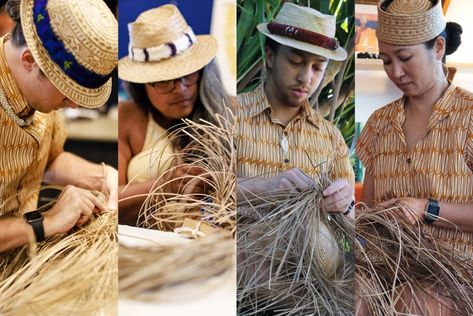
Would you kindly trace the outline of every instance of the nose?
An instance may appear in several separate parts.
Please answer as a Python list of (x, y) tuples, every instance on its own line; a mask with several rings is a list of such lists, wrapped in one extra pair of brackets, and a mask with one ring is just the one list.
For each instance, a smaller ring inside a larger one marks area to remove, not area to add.
[(393, 62), (392, 67), (392, 74), (394, 78), (399, 80), (400, 79), (405, 75), (405, 73), (402, 65), (398, 63)]
[(313, 75), (313, 71), (312, 71), (311, 67), (306, 66), (302, 66), (299, 71), (296, 80), (297, 78), (297, 81), (303, 84), (306, 84), (310, 82)]
[(181, 78), (174, 80), (174, 92), (177, 93), (182, 93), (188, 89), (188, 85), (187, 87), (182, 81)]

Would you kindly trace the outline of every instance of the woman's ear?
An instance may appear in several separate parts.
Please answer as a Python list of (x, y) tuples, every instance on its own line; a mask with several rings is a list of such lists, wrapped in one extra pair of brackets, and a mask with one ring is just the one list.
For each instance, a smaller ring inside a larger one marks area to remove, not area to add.
[(21, 49), (20, 56), (20, 62), (23, 68), (28, 71), (32, 71), (36, 65), (36, 63), (30, 49), (27, 47), (25, 47)]
[(440, 61), (442, 60), (446, 50), (446, 41), (444, 37), (440, 36), (438, 36), (435, 41), (433, 49), (436, 56), (436, 59)]

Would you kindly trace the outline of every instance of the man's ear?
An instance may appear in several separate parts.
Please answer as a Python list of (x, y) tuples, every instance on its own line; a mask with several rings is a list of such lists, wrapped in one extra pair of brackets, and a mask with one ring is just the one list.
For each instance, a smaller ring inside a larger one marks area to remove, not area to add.
[(27, 47), (25, 47), (21, 49), (20, 58), (20, 62), (24, 69), (28, 71), (32, 71), (37, 64), (36, 63), (30, 49)]
[(271, 69), (273, 67), (275, 54), (271, 48), (267, 46), (265, 46), (266, 63), (266, 67), (269, 69)]

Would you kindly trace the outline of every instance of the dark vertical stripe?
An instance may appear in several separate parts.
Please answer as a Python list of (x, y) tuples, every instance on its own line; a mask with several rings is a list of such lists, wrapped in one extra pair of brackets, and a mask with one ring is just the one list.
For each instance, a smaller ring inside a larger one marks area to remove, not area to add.
[(185, 37), (186, 35), (189, 40), (190, 45), (194, 44), (193, 43), (192, 39), (189, 34), (185, 33)]
[(146, 48), (143, 49), (143, 50), (145, 57), (145, 62), (149, 61), (149, 54)]
[(170, 47), (171, 51), (171, 56), (175, 56), (176, 54), (176, 48), (174, 44), (172, 43), (166, 43), (166, 45), (168, 45)]

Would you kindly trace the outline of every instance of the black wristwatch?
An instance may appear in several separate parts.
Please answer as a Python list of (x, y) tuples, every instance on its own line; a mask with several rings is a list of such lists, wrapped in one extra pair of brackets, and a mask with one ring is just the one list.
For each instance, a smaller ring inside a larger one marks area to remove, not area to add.
[(36, 241), (36, 242), (40, 242), (44, 240), (45, 238), (43, 222), (43, 218), (42, 214), (38, 211), (32, 211), (24, 214), (24, 218), (26, 222), (32, 226), (35, 235)]
[(440, 209), (439, 203), (437, 200), (431, 199), (429, 197), (426, 207), (424, 218), (424, 220), (426, 224), (433, 224), (438, 218), (439, 213)]

